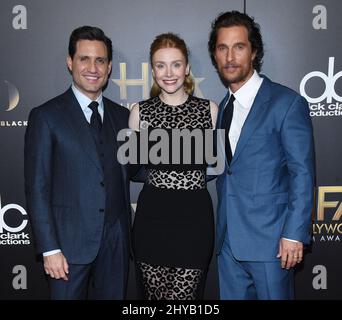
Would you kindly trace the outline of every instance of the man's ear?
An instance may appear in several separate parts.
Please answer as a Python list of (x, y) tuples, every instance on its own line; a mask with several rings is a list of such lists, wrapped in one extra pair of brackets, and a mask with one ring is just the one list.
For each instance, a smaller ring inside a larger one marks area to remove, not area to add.
[(112, 61), (110, 61), (108, 67), (108, 75), (111, 73), (112, 69)]
[(256, 56), (257, 52), (255, 49), (253, 53), (252, 51), (252, 60), (253, 62)]
[(67, 66), (70, 72), (72, 72), (72, 59), (68, 54), (67, 58), (66, 63), (67, 61)]

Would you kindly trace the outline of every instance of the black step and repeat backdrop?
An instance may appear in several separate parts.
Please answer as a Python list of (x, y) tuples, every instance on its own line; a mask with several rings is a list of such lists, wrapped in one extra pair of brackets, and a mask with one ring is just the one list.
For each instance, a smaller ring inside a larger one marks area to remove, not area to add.
[[(70, 84), (71, 79), (66, 68), (66, 56), (69, 35), (74, 28), (83, 25), (99, 26), (111, 37), (114, 47), (113, 70), (105, 95), (129, 108), (133, 102), (147, 98), (151, 82), (151, 75), (148, 58), (149, 45), (157, 34), (169, 31), (178, 33), (186, 40), (191, 52), (192, 72), (196, 80), (196, 95), (219, 102), (226, 93), (211, 64), (207, 49), (207, 41), (211, 21), (221, 12), (233, 9), (246, 12), (254, 17), (260, 23), (265, 43), (265, 54), (263, 72), (275, 81), (280, 82), (299, 92), (309, 101), (315, 136), (317, 177), (316, 207), (313, 213), (312, 246), (307, 249), (304, 262), (296, 272), (296, 299), (342, 299), (342, 257), (341, 253), (342, 223), (342, 172), (341, 167), (342, 147), (342, 45), (340, 33), (342, 29), (342, 2), (338, 0), (177, 0), (58, 0), (2, 0), (0, 4), (0, 31), (1, 37), (0, 66), (0, 299), (48, 299), (48, 291), (41, 264), (35, 255), (32, 236), (25, 206), (23, 171), (23, 144), (28, 114), (31, 109), (65, 90)], [(218, 285), (215, 256), (210, 268), (205, 295), (207, 299), (218, 299)], [(136, 299), (134, 273), (131, 269), (127, 298)], [(132, 203), (136, 202), (141, 185), (132, 183)], [(215, 183), (211, 181), (209, 188), (216, 205)]]

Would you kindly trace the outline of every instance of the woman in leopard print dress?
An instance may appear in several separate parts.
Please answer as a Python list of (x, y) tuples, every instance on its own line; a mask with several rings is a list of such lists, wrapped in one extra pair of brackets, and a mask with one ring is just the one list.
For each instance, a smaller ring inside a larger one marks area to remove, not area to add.
[[(206, 187), (206, 164), (188, 164), (180, 163), (156, 164), (148, 163), (145, 167), (147, 174), (147, 179), (139, 196), (133, 230), (133, 247), (140, 283), (143, 290), (145, 299), (163, 299), (172, 300), (201, 299), (207, 270), (212, 256), (214, 239), (214, 223), (211, 197)], [(194, 82), (190, 75), (190, 69), (188, 61), (188, 50), (183, 40), (176, 35), (171, 33), (158, 35), (150, 47), (150, 57), (154, 82), (151, 92), (151, 98), (134, 105), (130, 117), (130, 127), (136, 131), (145, 126), (150, 131), (157, 128), (164, 129), (170, 137), (172, 132), (176, 129), (191, 129), (212, 130), (216, 121), (217, 105), (210, 101), (192, 96)]]

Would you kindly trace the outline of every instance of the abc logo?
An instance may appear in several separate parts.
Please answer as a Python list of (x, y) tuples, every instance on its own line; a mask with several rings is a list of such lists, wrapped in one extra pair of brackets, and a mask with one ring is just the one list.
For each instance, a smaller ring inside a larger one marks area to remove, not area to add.
[(27, 219), (23, 219), (23, 220), (20, 225), (16, 227), (12, 227), (7, 225), (4, 218), (7, 211), (13, 209), (11, 210), (16, 210), (20, 212), (22, 216), (27, 215), (27, 214), (25, 210), (20, 206), (16, 204), (8, 204), (2, 208), (1, 203), (1, 196), (0, 199), (0, 233), (3, 233), (4, 230), (8, 232), (12, 232), (13, 233), (22, 231), (26, 226), (28, 222)]
[[(331, 103), (333, 98), (337, 102), (342, 102), (342, 97), (337, 94), (335, 90), (335, 84), (337, 80), (342, 76), (342, 70), (334, 75), (334, 57), (329, 57), (328, 73), (327, 75), (322, 72), (318, 71), (313, 71), (307, 74), (302, 80), (300, 84), (300, 91), (301, 95), (305, 97), (309, 103), (316, 103), (324, 101), (326, 98), (327, 103)], [(315, 77), (321, 78), (325, 84), (325, 90), (321, 96), (315, 98), (308, 96), (305, 90), (305, 87), (308, 80)]]

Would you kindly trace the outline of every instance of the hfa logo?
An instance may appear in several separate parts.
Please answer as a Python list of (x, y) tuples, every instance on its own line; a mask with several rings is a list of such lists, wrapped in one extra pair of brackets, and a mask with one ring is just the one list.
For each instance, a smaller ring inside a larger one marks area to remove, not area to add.
[[(329, 57), (328, 68), (327, 75), (323, 72), (319, 71), (313, 71), (305, 75), (300, 84), (300, 92), (302, 96), (306, 98), (310, 105), (310, 116), (342, 116), (342, 97), (336, 92), (335, 88), (335, 84), (338, 79), (342, 77), (342, 70), (334, 74), (334, 57)], [(318, 78), (324, 81), (323, 93), (317, 97), (313, 97), (308, 94), (306, 90), (307, 86), (311, 83), (310, 79)]]
[[(128, 100), (127, 88), (133, 86), (140, 86), (142, 90), (142, 94), (141, 95), (142, 99), (149, 99), (149, 92), (151, 83), (150, 80), (148, 63), (144, 61), (141, 65), (141, 78), (127, 78), (127, 72), (126, 63), (119, 63), (119, 70), (120, 74), (119, 78), (114, 78), (110, 80), (119, 87), (120, 93), (120, 100)], [(197, 77), (196, 78), (191, 70), (190, 73), (194, 80), (195, 84), (194, 95), (203, 98), (204, 96), (201, 90), (199, 84), (206, 78)], [(131, 109), (132, 104), (128, 103), (126, 105), (127, 109)]]
[(318, 242), (324, 243), (331, 242), (341, 242), (342, 228), (342, 224), (341, 220), (342, 216), (342, 186), (319, 186), (317, 192), (317, 216), (313, 225), (313, 241)]
[[(0, 194), (0, 245), (26, 245), (30, 244), (29, 234), (22, 231), (26, 228), (28, 222), (27, 217), (26, 219), (27, 214), (24, 208), (16, 204), (8, 204), (2, 207), (1, 196)], [(15, 226), (8, 224), (5, 217), (10, 218), (14, 210), (18, 211), (21, 215), (19, 219), (19, 224), (17, 221)]]

